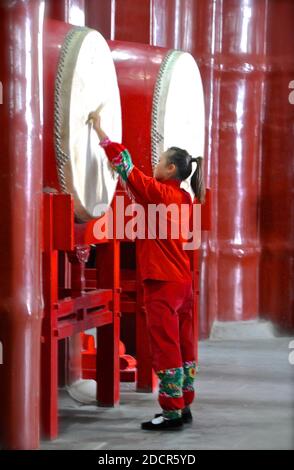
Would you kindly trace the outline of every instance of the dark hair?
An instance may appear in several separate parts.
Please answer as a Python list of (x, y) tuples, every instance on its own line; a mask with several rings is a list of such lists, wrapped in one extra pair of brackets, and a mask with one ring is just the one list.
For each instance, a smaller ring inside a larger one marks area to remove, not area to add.
[(186, 150), (176, 147), (170, 147), (168, 150), (168, 163), (174, 163), (177, 169), (177, 177), (182, 181), (186, 179), (191, 175), (192, 171), (192, 163), (194, 162), (198, 163), (196, 169), (192, 175), (191, 180), (191, 186), (194, 193), (199, 202), (203, 203), (205, 199), (205, 191), (203, 175), (203, 157), (192, 158)]

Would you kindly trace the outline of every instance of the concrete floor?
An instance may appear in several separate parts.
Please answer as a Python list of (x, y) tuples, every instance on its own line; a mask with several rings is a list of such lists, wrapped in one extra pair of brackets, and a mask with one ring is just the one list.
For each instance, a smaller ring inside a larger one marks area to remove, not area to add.
[(60, 435), (58, 440), (51, 442), (42, 442), (41, 449), (76, 449), (127, 450), (132, 449), (147, 450), (161, 450), (242, 449), (294, 449), (294, 366), (289, 363), (289, 343), (292, 338), (277, 338), (260, 340), (219, 342), (215, 341), (204, 341), (200, 343), (200, 369), (197, 379), (197, 398), (192, 407), (194, 422), (178, 432), (158, 432), (154, 433), (140, 430), (140, 422), (149, 418), (159, 410), (155, 394), (136, 394), (134, 384), (121, 384), (121, 407), (109, 409), (80, 404), (69, 398), (66, 392), (60, 393)]

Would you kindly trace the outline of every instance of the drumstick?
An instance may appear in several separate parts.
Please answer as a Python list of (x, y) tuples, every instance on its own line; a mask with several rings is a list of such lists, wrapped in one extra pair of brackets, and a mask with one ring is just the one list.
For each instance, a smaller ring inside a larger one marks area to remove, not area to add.
[[(102, 110), (105, 106), (105, 103), (103, 103), (99, 105), (98, 108), (92, 113), (96, 113), (100, 114)], [(88, 118), (86, 122), (86, 126), (87, 125), (92, 122), (93, 122), (93, 118)], [(92, 114), (91, 112), (90, 114)]]

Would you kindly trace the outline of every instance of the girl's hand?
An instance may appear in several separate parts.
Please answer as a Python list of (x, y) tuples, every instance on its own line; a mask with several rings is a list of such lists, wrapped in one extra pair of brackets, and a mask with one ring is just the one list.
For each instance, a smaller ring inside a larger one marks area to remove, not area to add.
[(93, 127), (98, 133), (101, 129), (101, 120), (100, 111), (99, 109), (97, 110), (89, 113), (89, 115), (86, 124), (88, 124), (91, 122), (93, 123)]
[(100, 141), (104, 140), (107, 136), (101, 127), (101, 117), (100, 112), (104, 105), (102, 104), (96, 111), (90, 112), (87, 120), (86, 124), (93, 123), (93, 127), (94, 129), (97, 133), (100, 140)]

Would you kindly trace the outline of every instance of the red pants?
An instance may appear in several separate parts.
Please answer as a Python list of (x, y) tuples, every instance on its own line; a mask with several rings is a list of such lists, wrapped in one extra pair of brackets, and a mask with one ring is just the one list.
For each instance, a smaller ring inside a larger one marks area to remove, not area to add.
[[(175, 282), (151, 280), (146, 280), (144, 283), (144, 300), (147, 317), (147, 321), (153, 368), (162, 381), (162, 390), (168, 391), (168, 387), (180, 388), (171, 382), (173, 376), (181, 370), (187, 370), (188, 365), (195, 361), (195, 344), (193, 330), (193, 315), (192, 308), (193, 304), (192, 285), (192, 281)], [(168, 410), (180, 410), (192, 402), (194, 395), (193, 387), (189, 386), (187, 389), (170, 396), (166, 393), (160, 393), (159, 397), (159, 401), (163, 409)], [(191, 369), (188, 374), (192, 374)]]

